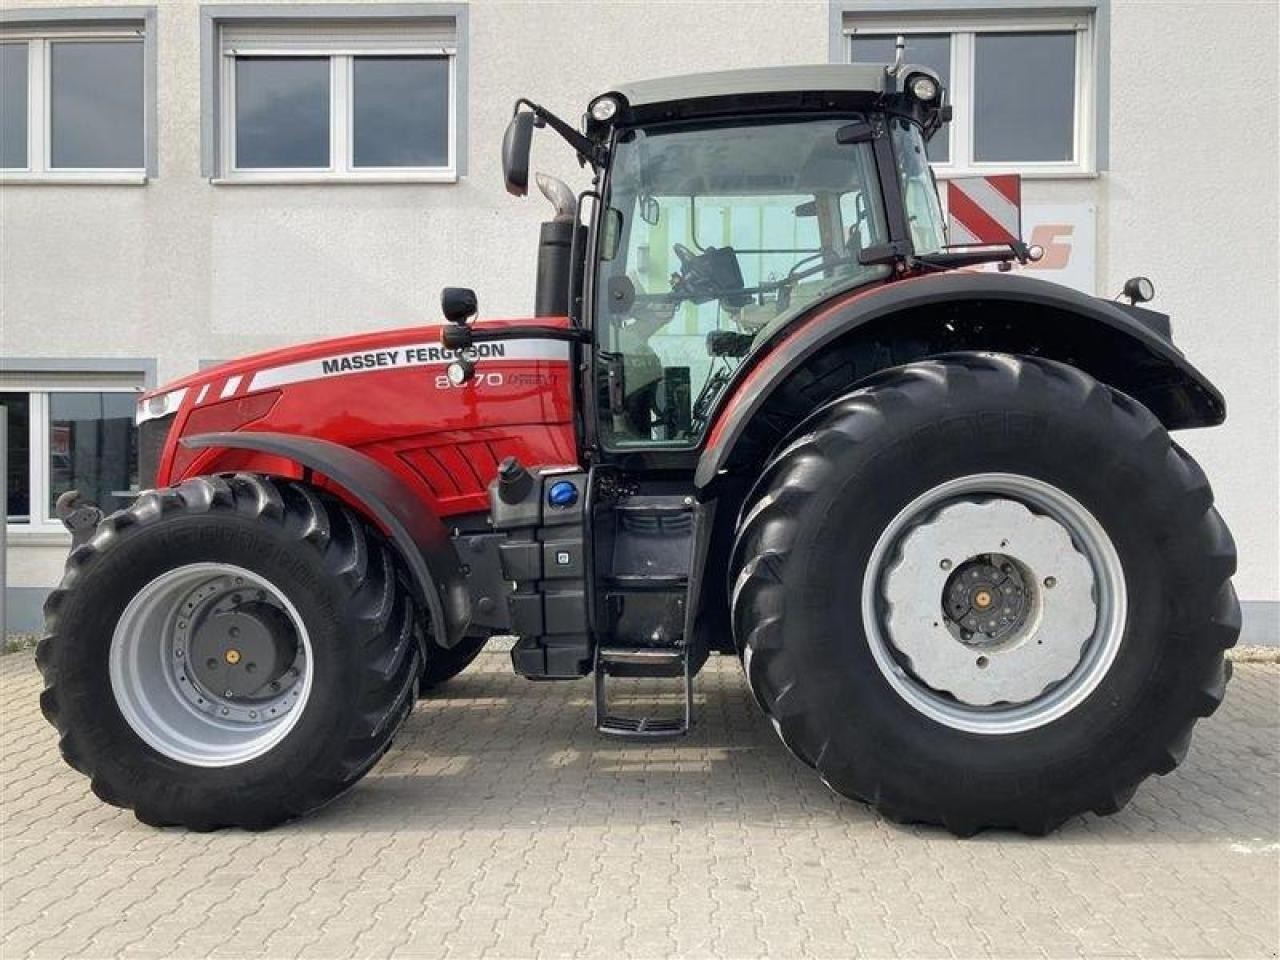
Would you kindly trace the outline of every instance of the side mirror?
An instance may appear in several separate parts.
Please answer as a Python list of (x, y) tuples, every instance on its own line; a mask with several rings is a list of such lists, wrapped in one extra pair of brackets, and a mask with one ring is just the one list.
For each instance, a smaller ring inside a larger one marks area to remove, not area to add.
[(456, 324), (463, 324), (478, 311), (477, 297), (473, 290), (466, 288), (447, 287), (442, 290), (441, 297), (441, 305), (442, 311), (447, 320)]
[(505, 132), (502, 149), (502, 160), (505, 183), (507, 191), (514, 196), (523, 196), (527, 194), (529, 174), (532, 134), (535, 123), (535, 114), (530, 111), (518, 110), (512, 117)]

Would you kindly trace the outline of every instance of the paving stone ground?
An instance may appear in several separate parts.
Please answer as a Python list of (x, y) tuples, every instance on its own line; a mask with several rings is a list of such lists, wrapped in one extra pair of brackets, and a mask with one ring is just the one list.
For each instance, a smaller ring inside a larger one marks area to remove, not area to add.
[(307, 820), (263, 834), (158, 832), (92, 797), (83, 778), (64, 766), (36, 703), (41, 681), (28, 653), (0, 658), (0, 777), (4, 777), (0, 837), (0, 956), (181, 957), (802, 957), (1276, 957), (1280, 938), (1280, 665), (1239, 663), (1225, 705), (1198, 733), (1186, 763), (1172, 776), (1149, 781), (1122, 815), (1081, 817), (1045, 840), (989, 833), (962, 842), (934, 829), (900, 827), (830, 793), (783, 749), (751, 703), (735, 661), (714, 658), (698, 681), (698, 726), (685, 741), (637, 745), (602, 739), (590, 727), (590, 683), (532, 684), (511, 676), (505, 653), (485, 653), (473, 668), (416, 711), (396, 745), (359, 788)]

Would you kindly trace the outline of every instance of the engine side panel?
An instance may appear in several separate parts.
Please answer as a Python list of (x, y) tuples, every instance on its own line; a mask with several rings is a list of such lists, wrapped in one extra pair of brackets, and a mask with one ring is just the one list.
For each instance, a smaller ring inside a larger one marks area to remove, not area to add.
[(459, 387), (450, 383), (445, 372), (454, 355), (439, 346), (440, 325), (345, 338), (241, 360), (165, 386), (159, 393), (183, 386), (188, 389), (159, 461), (156, 485), (174, 483), (188, 476), (231, 469), (298, 475), (298, 467), (255, 451), (190, 450), (177, 444), (178, 437), (201, 433), (245, 430), (313, 437), (359, 451), (392, 472), (441, 517), (484, 511), (488, 506), (486, 488), (502, 458), (515, 455), (528, 464), (577, 464), (568, 344), (545, 341), (516, 341), (478, 345), (472, 353), (477, 365), (475, 379)]

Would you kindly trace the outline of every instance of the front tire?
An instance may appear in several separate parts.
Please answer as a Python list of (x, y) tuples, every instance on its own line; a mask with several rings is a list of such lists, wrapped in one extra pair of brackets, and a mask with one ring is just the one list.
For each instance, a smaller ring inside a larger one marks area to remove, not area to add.
[(354, 785), (377, 761), (412, 708), (421, 667), (419, 625), (396, 558), (384, 540), (347, 507), (303, 484), (243, 474), (194, 478), (174, 488), (145, 492), (132, 506), (106, 518), (89, 541), (71, 552), (63, 582), (46, 601), (46, 632), (36, 656), (46, 684), (40, 701), (46, 717), (58, 729), (64, 759), (91, 779), (92, 790), (104, 801), (133, 810), (142, 822), (206, 830), (230, 826), (261, 829), (307, 813)]
[(1147, 775), (1170, 772), (1185, 754), (1194, 722), (1218, 707), (1230, 671), (1222, 653), (1237, 640), (1240, 613), (1230, 581), (1236, 554), (1202, 472), (1144, 407), (1071, 367), (1040, 359), (988, 354), (957, 354), (889, 370), (814, 414), (771, 462), (746, 503), (731, 566), (734, 631), (752, 690), (789, 748), (839, 793), (871, 802), (893, 820), (942, 824), (959, 835), (1000, 826), (1040, 835), (1080, 812), (1112, 813), (1121, 808)]
[(486, 634), (477, 636), (465, 636), (452, 648), (445, 648), (433, 642), (429, 643), (427, 660), (423, 668), (420, 680), (420, 695), (426, 696), (458, 675), (471, 665), (483, 650), (490, 638)]

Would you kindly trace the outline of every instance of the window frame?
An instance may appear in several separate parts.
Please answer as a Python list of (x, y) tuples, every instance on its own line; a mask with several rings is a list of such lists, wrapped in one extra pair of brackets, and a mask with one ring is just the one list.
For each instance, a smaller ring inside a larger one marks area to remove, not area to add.
[[(466, 174), (467, 40), (467, 4), (415, 3), (401, 4), (206, 5), (202, 7), (203, 135), (202, 172), (215, 184), (338, 184), (455, 183)], [(238, 57), (292, 57), (328, 58), (330, 83), (329, 166), (325, 168), (236, 168), (235, 62)], [(356, 57), (422, 56), (448, 58), (448, 160), (444, 167), (357, 167), (354, 162), (354, 67)], [(259, 21), (267, 31), (281, 23), (305, 28), (308, 23), (350, 23), (357, 28), (384, 21), (453, 19), (455, 40), (452, 44), (407, 42), (403, 45), (363, 45), (356, 30), (349, 42), (336, 40), (327, 45), (305, 42), (281, 44), (239, 52), (223, 49), (222, 27), (252, 28)]]
[[(949, 140), (948, 162), (931, 164), (938, 178), (1016, 174), (1029, 179), (1095, 178), (1106, 163), (1106, 66), (1107, 10), (1105, 2), (1086, 6), (1029, 2), (1013, 4), (1007, 9), (993, 9), (989, 3), (971, 9), (967, 3), (951, 8), (906, 4), (854, 4), (832, 0), (833, 41), (832, 53), (841, 63), (853, 62), (852, 37), (924, 34), (950, 34), (951, 86), (948, 93), (955, 115), (945, 129)], [(978, 161), (974, 160), (976, 42), (978, 34), (1070, 32), (1076, 33), (1072, 161)]]
[(49, 411), (49, 393), (114, 393), (138, 396), (155, 384), (155, 362), (147, 360), (134, 362), (107, 361), (76, 363), (72, 361), (22, 360), (6, 361), (0, 369), (0, 393), (21, 393), (29, 396), (28, 411), (29, 447), (28, 451), (29, 521), (17, 522), (9, 515), (4, 532), (11, 542), (49, 540), (61, 542), (70, 537), (53, 513), (54, 504), (49, 491), (50, 422)]
[[(220, 181), (253, 182), (364, 182), (457, 182), (456, 148), (457, 144), (456, 49), (450, 47), (418, 48), (407, 47), (393, 52), (352, 48), (341, 52), (292, 49), (256, 50), (251, 54), (224, 54), (229, 62), (221, 72), (222, 90), (221, 142), (225, 145)], [(448, 161), (446, 165), (433, 167), (357, 167), (354, 162), (354, 65), (357, 58), (384, 56), (447, 58), (449, 67), (448, 116)], [(253, 57), (328, 59), (329, 73), (329, 165), (325, 167), (289, 168), (240, 168), (236, 166), (236, 60)]]
[[(141, 185), (157, 175), (155, 7), (151, 6), (0, 10), (0, 43), (24, 43), (27, 47), (27, 162), (24, 168), (0, 168), (0, 184), (60, 184)], [(50, 50), (52, 43), (99, 42), (142, 42), (143, 70), (142, 165), (124, 168), (52, 167), (52, 58)]]

